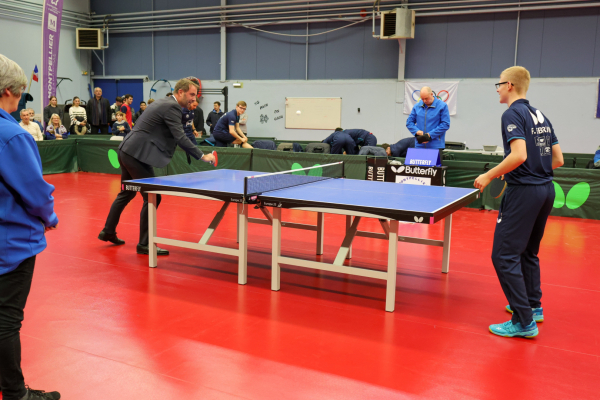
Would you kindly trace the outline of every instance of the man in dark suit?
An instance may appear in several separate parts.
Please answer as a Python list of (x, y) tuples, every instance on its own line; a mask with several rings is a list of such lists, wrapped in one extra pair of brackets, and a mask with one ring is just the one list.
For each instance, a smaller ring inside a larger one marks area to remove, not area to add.
[(108, 99), (102, 97), (102, 89), (97, 86), (94, 90), (94, 97), (90, 99), (86, 105), (86, 111), (91, 128), (89, 132), (91, 134), (97, 134), (99, 130), (101, 134), (108, 135), (108, 131), (109, 123), (111, 123), (110, 104)]
[[(185, 135), (182, 124), (182, 107), (189, 108), (196, 97), (198, 88), (191, 80), (183, 79), (176, 84), (173, 96), (166, 97), (156, 101), (141, 115), (133, 129), (125, 138), (119, 147), (118, 155), (122, 173), (122, 181), (154, 177), (153, 167), (163, 168), (171, 161), (177, 145), (194, 158), (207, 162), (214, 162), (214, 156), (210, 154), (204, 155)], [(98, 239), (119, 245), (126, 243), (117, 237), (116, 228), (122, 212), (127, 205), (135, 196), (136, 192), (122, 190), (112, 204), (104, 229), (100, 232)], [(140, 233), (137, 248), (137, 254), (148, 254), (148, 194), (142, 194), (144, 201), (140, 216)], [(158, 249), (158, 255), (168, 255), (168, 250)], [(157, 195), (157, 207), (160, 203), (161, 196)]]

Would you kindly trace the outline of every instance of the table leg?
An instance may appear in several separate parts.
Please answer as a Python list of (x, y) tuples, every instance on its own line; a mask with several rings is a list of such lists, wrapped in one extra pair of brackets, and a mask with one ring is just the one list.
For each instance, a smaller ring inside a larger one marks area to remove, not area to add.
[(393, 312), (395, 308), (396, 280), (397, 270), (397, 258), (398, 236), (398, 220), (391, 220), (390, 223), (389, 235), (388, 262), (386, 295), (386, 311)]
[(318, 211), (317, 216), (317, 245), (316, 254), (318, 255), (322, 255), (324, 247), (323, 243), (324, 237), (324, 213)]
[[(347, 215), (346, 218), (346, 231), (348, 231), (353, 221), (353, 217), (349, 215)], [(346, 257), (347, 259), (351, 259), (352, 257), (352, 245), (350, 244), (348, 252)]]
[(157, 208), (156, 205), (156, 194), (150, 193), (148, 195), (148, 220), (149, 240), (148, 244), (149, 252), (149, 268), (157, 268), (157, 247), (154, 242), (154, 238), (156, 237), (157, 228), (156, 213)]
[[(239, 219), (240, 218), (236, 219), (236, 239), (239, 244)], [(238, 216), (239, 216), (242, 210), (242, 208), (243, 204), (238, 203), (237, 206), (237, 212)]]
[(279, 258), (281, 254), (281, 208), (274, 207), (273, 211), (272, 232), (272, 271), (271, 288), (274, 292), (280, 290), (280, 272), (281, 270), (279, 262)]
[(248, 204), (244, 204), (238, 207), (238, 227), (239, 225), (238, 234), (239, 247), (238, 266), (238, 283), (244, 286), (247, 282), (247, 259), (248, 237)]
[(450, 246), (451, 242), (451, 238), (452, 214), (445, 218), (444, 223), (444, 240), (443, 249), (442, 272), (444, 273), (449, 273)]

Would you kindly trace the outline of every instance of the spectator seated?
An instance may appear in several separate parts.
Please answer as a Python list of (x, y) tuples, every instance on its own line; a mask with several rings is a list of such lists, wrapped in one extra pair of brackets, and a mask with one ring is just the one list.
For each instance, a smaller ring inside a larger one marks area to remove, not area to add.
[(60, 116), (57, 114), (52, 114), (49, 121), (48, 125), (45, 131), (45, 140), (57, 140), (67, 139), (69, 135), (68, 130), (62, 125)]

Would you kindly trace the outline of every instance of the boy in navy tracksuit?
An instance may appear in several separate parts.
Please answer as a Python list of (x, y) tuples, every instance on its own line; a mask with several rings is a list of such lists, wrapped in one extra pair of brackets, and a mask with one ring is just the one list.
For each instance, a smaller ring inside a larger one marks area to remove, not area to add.
[(530, 73), (523, 67), (512, 67), (503, 71), (496, 86), (502, 103), (506, 103), (509, 108), (502, 116), (502, 134), (506, 158), (499, 165), (476, 179), (473, 186), (482, 190), (495, 178), (504, 175), (507, 185), (500, 207), (494, 237), (492, 260), (502, 288), (509, 304), (505, 309), (513, 314), (512, 319), (504, 323), (490, 325), (489, 330), (496, 335), (507, 337), (535, 337), (538, 333), (537, 322), (543, 321), (543, 310), (541, 306), (541, 286), (538, 254), (547, 219), (552, 209), (555, 196), (553, 181), (553, 169), (564, 165), (563, 156), (551, 123), (542, 112), (531, 106), (525, 97), (529, 86)]

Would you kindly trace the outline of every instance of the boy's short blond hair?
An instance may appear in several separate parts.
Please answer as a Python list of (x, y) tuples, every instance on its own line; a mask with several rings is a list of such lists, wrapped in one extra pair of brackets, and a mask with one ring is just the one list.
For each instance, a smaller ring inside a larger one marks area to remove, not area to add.
[(124, 117), (126, 115), (122, 112), (120, 111), (116, 113), (116, 116), (120, 116)]
[(526, 94), (528, 90), (531, 78), (529, 72), (526, 68), (519, 66), (514, 66), (504, 70), (501, 74), (506, 80), (511, 82), (514, 86), (516, 91), (520, 94)]

